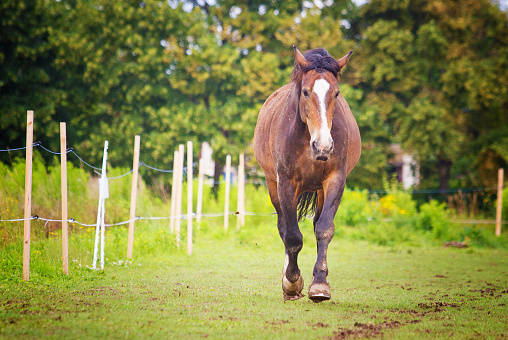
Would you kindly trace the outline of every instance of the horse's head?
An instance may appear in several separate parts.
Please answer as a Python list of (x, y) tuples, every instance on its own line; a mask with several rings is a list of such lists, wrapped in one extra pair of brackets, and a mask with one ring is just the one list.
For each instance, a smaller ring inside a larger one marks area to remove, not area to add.
[(310, 142), (310, 147), (314, 158), (318, 160), (327, 161), (334, 148), (334, 143), (331, 134), (332, 120), (339, 94), (338, 77), (339, 72), (346, 64), (352, 52), (352, 50), (345, 56), (338, 60), (334, 59), (323, 49), (317, 49), (306, 52), (304, 56), (295, 45), (294, 47), (296, 63), (292, 78), (297, 85), (299, 93), (299, 111), (302, 121), (307, 125), (311, 137)]

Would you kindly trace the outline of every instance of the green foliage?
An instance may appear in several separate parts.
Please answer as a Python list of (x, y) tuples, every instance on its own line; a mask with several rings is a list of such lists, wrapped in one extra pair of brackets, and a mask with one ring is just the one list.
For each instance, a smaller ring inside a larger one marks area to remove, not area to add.
[(349, 226), (357, 226), (370, 223), (378, 223), (381, 219), (378, 201), (370, 201), (368, 191), (363, 191), (351, 190), (346, 188), (343, 195), (340, 207), (337, 212), (336, 219), (342, 224)]
[[(436, 0), (430, 1), (398, 0), (371, 0), (362, 8), (356, 24), (352, 25), (362, 37), (351, 71), (345, 76), (363, 90), (361, 111), (360, 125), (365, 149), (372, 150), (376, 144), (400, 143), (405, 151), (414, 154), (419, 160), (421, 173), (425, 174), (427, 181), (422, 181), (422, 186), (447, 188), (450, 180), (459, 177), (463, 179), (461, 184), (454, 180), (454, 185), (492, 185), (492, 171), (506, 164), (504, 148), (498, 148), (506, 133), (507, 119), (501, 107), (506, 105), (508, 62), (506, 51), (508, 31), (506, 14), (488, 0), (455, 2)], [(378, 147), (378, 153), (364, 153), (361, 157), (368, 157), (376, 165), (379, 152), (388, 152)], [(383, 131), (387, 132), (385, 141), (375, 139)], [(368, 108), (375, 108), (376, 115), (369, 115)], [(371, 134), (374, 127), (377, 135)], [(494, 49), (501, 52), (493, 54)]]
[[(51, 219), (61, 219), (61, 194), (59, 189), (61, 181), (60, 176), (61, 172), (60, 165), (56, 161), (46, 169), (43, 161), (39, 153), (35, 152), (32, 174), (32, 205), (31, 216), (36, 215)], [(11, 168), (0, 162), (0, 166), (3, 170), (0, 176), (0, 219), (16, 219), (24, 216), (24, 202), (25, 168), (24, 161), (15, 161)], [(90, 220), (89, 211), (96, 211), (98, 194), (95, 197), (91, 186), (89, 174), (82, 169), (76, 168), (68, 162), (68, 208), (69, 216), (85, 223), (94, 223)], [(3, 222), (0, 228), (2, 241), (9, 243), (23, 235), (22, 221), (15, 224)], [(40, 221), (32, 221), (35, 226), (34, 232), (37, 237), (48, 236), (50, 232), (58, 228), (60, 224), (49, 223), (46, 225)]]
[[(342, 72), (340, 88), (358, 122), (362, 137), (362, 157), (347, 181), (350, 187), (379, 189), (389, 169), (390, 144), (399, 142), (405, 152), (413, 153), (420, 165), (421, 187), (454, 186), (491, 186), (498, 167), (508, 165), (507, 143), (508, 117), (505, 113), (508, 95), (508, 29), (506, 13), (489, 0), (446, 1), (442, 0), (372, 0), (359, 7), (349, 0), (331, 2), (249, 1), (218, 0), (214, 6), (202, 1), (187, 2), (74, 0), (50, 1), (4, 0), (1, 5), (0, 44), (0, 149), (24, 145), (25, 111), (35, 109), (35, 138), (54, 151), (59, 148), (58, 121), (68, 122), (68, 144), (94, 165), (101, 161), (103, 140), (110, 140), (110, 162), (114, 167), (126, 169), (131, 164), (132, 136), (141, 134), (141, 161), (162, 168), (171, 168), (174, 149), (181, 143), (192, 139), (196, 155), (202, 141), (212, 143), (215, 160), (222, 166), (226, 155), (246, 152), (254, 167), (251, 144), (257, 115), (265, 99), (275, 90), (289, 81), (293, 63), (293, 43), (303, 50), (324, 46), (336, 59), (354, 49), (353, 57)], [(168, 180), (152, 173), (145, 173), (149, 187)], [(0, 153), (0, 162), (9, 163), (11, 157), (22, 157), (22, 153)], [(114, 215), (126, 208), (121, 205), (111, 205)], [(52, 165), (53, 155), (42, 154), (47, 163)]]
[(496, 237), (492, 228), (487, 229), (481, 226), (460, 225), (451, 221), (451, 212), (447, 209), (446, 205), (435, 200), (420, 205), (418, 209), (415, 201), (410, 192), (402, 189), (400, 184), (394, 178), (390, 181), (384, 181), (386, 193), (380, 198), (375, 194), (370, 195), (365, 191), (354, 191), (346, 189), (335, 219), (336, 229), (336, 235), (341, 238), (348, 238), (368, 241), (380, 245), (393, 247), (403, 244), (414, 246), (422, 246), (426, 244), (439, 245), (451, 241), (459, 241), (475, 247), (507, 247), (506, 238)]
[(424, 203), (420, 208), (418, 223), (418, 228), (422, 230), (430, 232), (435, 239), (442, 240), (447, 240), (448, 234), (449, 233), (450, 219), (449, 219), (445, 204), (433, 200), (428, 203)]

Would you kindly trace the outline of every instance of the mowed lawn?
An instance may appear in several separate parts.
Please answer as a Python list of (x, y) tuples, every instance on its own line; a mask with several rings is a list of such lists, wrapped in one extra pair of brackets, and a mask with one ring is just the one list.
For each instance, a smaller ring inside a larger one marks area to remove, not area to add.
[[(108, 262), (103, 274), (72, 264), (70, 277), (60, 276), (50, 278), (34, 275), (34, 279), (27, 283), (16, 280), (0, 282), (0, 338), (153, 338), (157, 339), (176, 338), (184, 339), (195, 338), (281, 338), (302, 339), (330, 337), (338, 339), (361, 337), (371, 338), (378, 337), (399, 339), (416, 338), (500, 338), (508, 336), (508, 251), (491, 249), (424, 247), (380, 247), (364, 242), (345, 241), (336, 236), (332, 242), (328, 254), (332, 300), (318, 304), (306, 299), (284, 302), (280, 285), (284, 254), (283, 246), (274, 227), (268, 235), (242, 234), (231, 230), (227, 236), (196, 235), (193, 256), (187, 256), (184, 251), (163, 251), (155, 256), (136, 259), (131, 263)], [(304, 230), (305, 245), (298, 261), (308, 290), (315, 258), (315, 241), (310, 229)]]

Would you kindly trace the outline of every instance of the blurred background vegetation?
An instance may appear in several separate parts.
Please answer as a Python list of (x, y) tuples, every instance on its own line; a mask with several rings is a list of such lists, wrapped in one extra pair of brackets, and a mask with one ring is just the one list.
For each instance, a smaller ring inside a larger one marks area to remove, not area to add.
[[(275, 90), (289, 81), (293, 63), (293, 43), (303, 50), (324, 46), (337, 59), (353, 49), (354, 55), (343, 72), (341, 89), (360, 125), (363, 147), (360, 163), (348, 179), (348, 186), (364, 189), (382, 189), (382, 179), (390, 176), (391, 144), (398, 144), (418, 160), (421, 175), (420, 188), (494, 187), (498, 168), (508, 164), (508, 23), (506, 7), (492, 0), (379, 0), (251, 1), (217, 0), (168, 1), (34, 0), (3, 0), (0, 5), (0, 144), (2, 148), (23, 146), (25, 142), (26, 109), (35, 109), (35, 138), (54, 151), (59, 149), (59, 121), (67, 122), (68, 143), (92, 164), (100, 164), (104, 140), (110, 140), (110, 164), (128, 168), (132, 162), (133, 135), (140, 134), (142, 139), (141, 161), (166, 169), (172, 166), (173, 151), (179, 143), (192, 139), (197, 153), (201, 141), (210, 141), (220, 171), (226, 154), (237, 155), (244, 151), (250, 159), (249, 166), (257, 167), (250, 147), (258, 112), (265, 99)], [(0, 161), (7, 163), (24, 154), (0, 153)]]

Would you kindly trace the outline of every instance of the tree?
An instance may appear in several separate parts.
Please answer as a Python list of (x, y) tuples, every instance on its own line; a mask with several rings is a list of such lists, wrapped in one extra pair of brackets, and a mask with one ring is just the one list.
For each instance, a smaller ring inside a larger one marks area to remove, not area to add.
[[(354, 71), (351, 78), (356, 86), (363, 88), (365, 104), (376, 108), (389, 132), (390, 142), (400, 142), (404, 149), (415, 154), (423, 165), (439, 175), (441, 188), (448, 188), (451, 173), (462, 171), (469, 173), (463, 178), (478, 178), (468, 169), (453, 169), (454, 165), (465, 164), (460, 160), (479, 150), (473, 144), (496, 123), (500, 130), (506, 131), (506, 118), (502, 111), (507, 106), (506, 95), (507, 64), (506, 41), (507, 34), (506, 15), (488, 1), (429, 1), (423, 0), (401, 1), (373, 0), (363, 7), (360, 26), (361, 39)], [(490, 115), (489, 119), (483, 121), (482, 114)], [(494, 144), (489, 150), (497, 149)]]
[[(25, 145), (26, 113), (28, 109), (37, 110), (37, 127), (44, 126), (45, 134), (49, 138), (58, 135), (57, 109), (65, 100), (66, 96), (65, 91), (56, 80), (58, 76), (53, 63), (54, 55), (52, 46), (48, 39), (50, 33), (50, 27), (55, 15), (54, 9), (43, 0), (17, 1), (5, 0), (0, 5), (0, 11), (2, 19), (0, 23), (0, 134), (0, 146), (13, 148)], [(5, 161), (9, 159), (7, 154), (2, 152), (0, 160)], [(37, 134), (36, 139), (48, 140)]]

